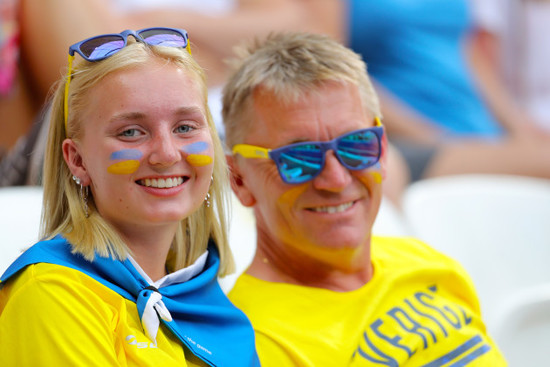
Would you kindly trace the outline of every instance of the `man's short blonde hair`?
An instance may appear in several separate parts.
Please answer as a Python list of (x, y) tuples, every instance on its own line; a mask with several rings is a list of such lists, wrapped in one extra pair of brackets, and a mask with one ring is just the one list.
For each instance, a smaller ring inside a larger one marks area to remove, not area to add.
[(250, 44), (246, 44), (236, 49), (237, 57), (230, 62), (234, 72), (223, 89), (223, 107), (222, 111), (225, 128), (226, 144), (229, 148), (242, 142), (252, 123), (251, 113), (253, 93), (259, 87), (270, 92), (283, 103), (295, 101), (310, 90), (326, 81), (338, 81), (358, 85), (363, 106), (375, 116), (381, 117), (379, 101), (372, 84), (366, 72), (366, 66), (360, 55), (327, 36), (307, 33), (274, 33), (262, 41), (256, 40)]

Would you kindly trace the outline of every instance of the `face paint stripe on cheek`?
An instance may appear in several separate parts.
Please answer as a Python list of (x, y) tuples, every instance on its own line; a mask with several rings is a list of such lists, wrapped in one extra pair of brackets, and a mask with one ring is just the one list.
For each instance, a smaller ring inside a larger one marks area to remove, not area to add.
[(365, 180), (369, 180), (368, 179), (369, 176), (373, 179), (375, 184), (381, 184), (383, 181), (384, 175), (383, 170), (379, 162), (377, 164), (367, 169), (358, 176), (361, 181), (366, 182)]
[(211, 164), (213, 161), (212, 157), (208, 156), (209, 155), (194, 154), (190, 154), (187, 158), (186, 156), (186, 161), (193, 166), (205, 166)]
[(199, 141), (188, 145), (183, 146), (181, 149), (182, 152), (190, 154), (194, 154), (206, 151), (209, 147), (208, 143), (203, 141)]
[(291, 187), (286, 191), (279, 197), (278, 202), (287, 203), (294, 203), (301, 194), (307, 189), (308, 185), (308, 183), (304, 183), (293, 187)]
[(139, 168), (140, 164), (139, 160), (143, 155), (142, 151), (135, 149), (125, 149), (113, 152), (110, 157), (111, 160), (122, 160), (122, 161), (112, 164), (107, 169), (108, 172), (114, 174), (130, 174), (135, 172)]
[(111, 160), (136, 160), (140, 159), (143, 155), (143, 154), (140, 150), (134, 149), (123, 149), (125, 150), (121, 150), (113, 152), (110, 157)]
[(210, 164), (214, 161), (211, 156), (204, 154), (196, 154), (198, 153), (208, 151), (210, 144), (204, 141), (199, 141), (184, 146), (179, 149), (183, 152), (189, 155), (185, 158), (187, 162), (193, 166), (205, 166)]
[(383, 179), (383, 177), (381, 173), (376, 171), (372, 171), (374, 172), (370, 172), (370, 173), (374, 179), (375, 183), (380, 184), (382, 183)]
[(139, 168), (140, 164), (140, 162), (136, 160), (125, 160), (127, 161), (123, 161), (113, 164), (107, 168), (107, 172), (114, 174), (129, 174), (133, 173)]

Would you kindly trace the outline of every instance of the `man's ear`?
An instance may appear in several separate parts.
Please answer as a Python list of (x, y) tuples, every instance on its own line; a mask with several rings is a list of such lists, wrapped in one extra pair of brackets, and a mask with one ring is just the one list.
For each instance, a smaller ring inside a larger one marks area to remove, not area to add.
[(231, 186), (233, 191), (236, 195), (243, 206), (248, 207), (252, 207), (256, 202), (252, 192), (248, 188), (246, 180), (241, 173), (241, 171), (235, 157), (231, 155), (226, 155), (226, 159), (229, 167), (230, 172), (230, 176)]
[(86, 168), (83, 161), (82, 156), (80, 152), (80, 148), (74, 140), (68, 138), (63, 141), (62, 147), (63, 155), (64, 159), (68, 166), (72, 174), (80, 179), (82, 185), (86, 186), (90, 185), (91, 181)]

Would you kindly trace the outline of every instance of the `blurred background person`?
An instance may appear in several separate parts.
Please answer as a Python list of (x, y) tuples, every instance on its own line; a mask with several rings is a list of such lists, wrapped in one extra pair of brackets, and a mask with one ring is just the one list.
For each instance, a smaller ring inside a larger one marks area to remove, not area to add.
[(28, 85), (27, 77), (19, 60), (20, 56), (20, 36), (21, 28), (19, 14), (19, 0), (3, 0), (0, 4), (0, 133), (0, 161), (5, 153), (14, 146), (17, 139), (28, 132), (38, 108), (32, 90)]
[(390, 137), (409, 162), (413, 180), (430, 177), (466, 173), (487, 173), (514, 174), (550, 178), (550, 167), (547, 163), (550, 158), (550, 136), (542, 133), (521, 111), (513, 100), (503, 99), (500, 91), (487, 75), (491, 70), (479, 63), (477, 44), (472, 41), (475, 25), (469, 0), (456, 0), (441, 2), (428, 0), (402, 1), (356, 1), (348, 1), (350, 14), (347, 38), (351, 47), (362, 54), (380, 93), (383, 112)]
[(525, 112), (525, 120), (532, 120), (547, 131), (550, 131), (550, 73), (547, 68), (550, 63), (550, 45), (548, 41), (548, 33), (550, 29), (550, 1), (544, 0), (474, 0), (474, 9), (478, 28), (475, 35), (480, 48), (485, 54), (491, 69), (497, 71), (495, 75), (503, 80), (504, 91), (510, 93), (513, 98)]

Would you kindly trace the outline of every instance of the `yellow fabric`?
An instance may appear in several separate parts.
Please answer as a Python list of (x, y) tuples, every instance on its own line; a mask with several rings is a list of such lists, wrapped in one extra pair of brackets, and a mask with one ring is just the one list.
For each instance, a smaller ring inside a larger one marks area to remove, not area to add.
[(12, 281), (7, 282), (0, 291), (0, 365), (4, 367), (11, 366), (199, 366), (205, 365), (188, 351), (190, 361), (186, 361), (184, 347), (168, 330), (161, 326), (157, 336), (156, 348), (144, 334), (138, 315), (136, 304), (124, 298), (90, 277), (76, 270), (56, 265), (40, 263), (28, 267)]
[(463, 269), (455, 262), (416, 240), (401, 238), (375, 238), (372, 243), (374, 276), (367, 284), (355, 291), (343, 292), (263, 281), (246, 274), (240, 277), (229, 295), (231, 300), (248, 315), (256, 331), (256, 344), (262, 366), (309, 366), (314, 367), (331, 366), (450, 366), (459, 361), (470, 367), (481, 366), (497, 367), (506, 365), (501, 353), (487, 334), (480, 317), (479, 304), (471, 281)]

